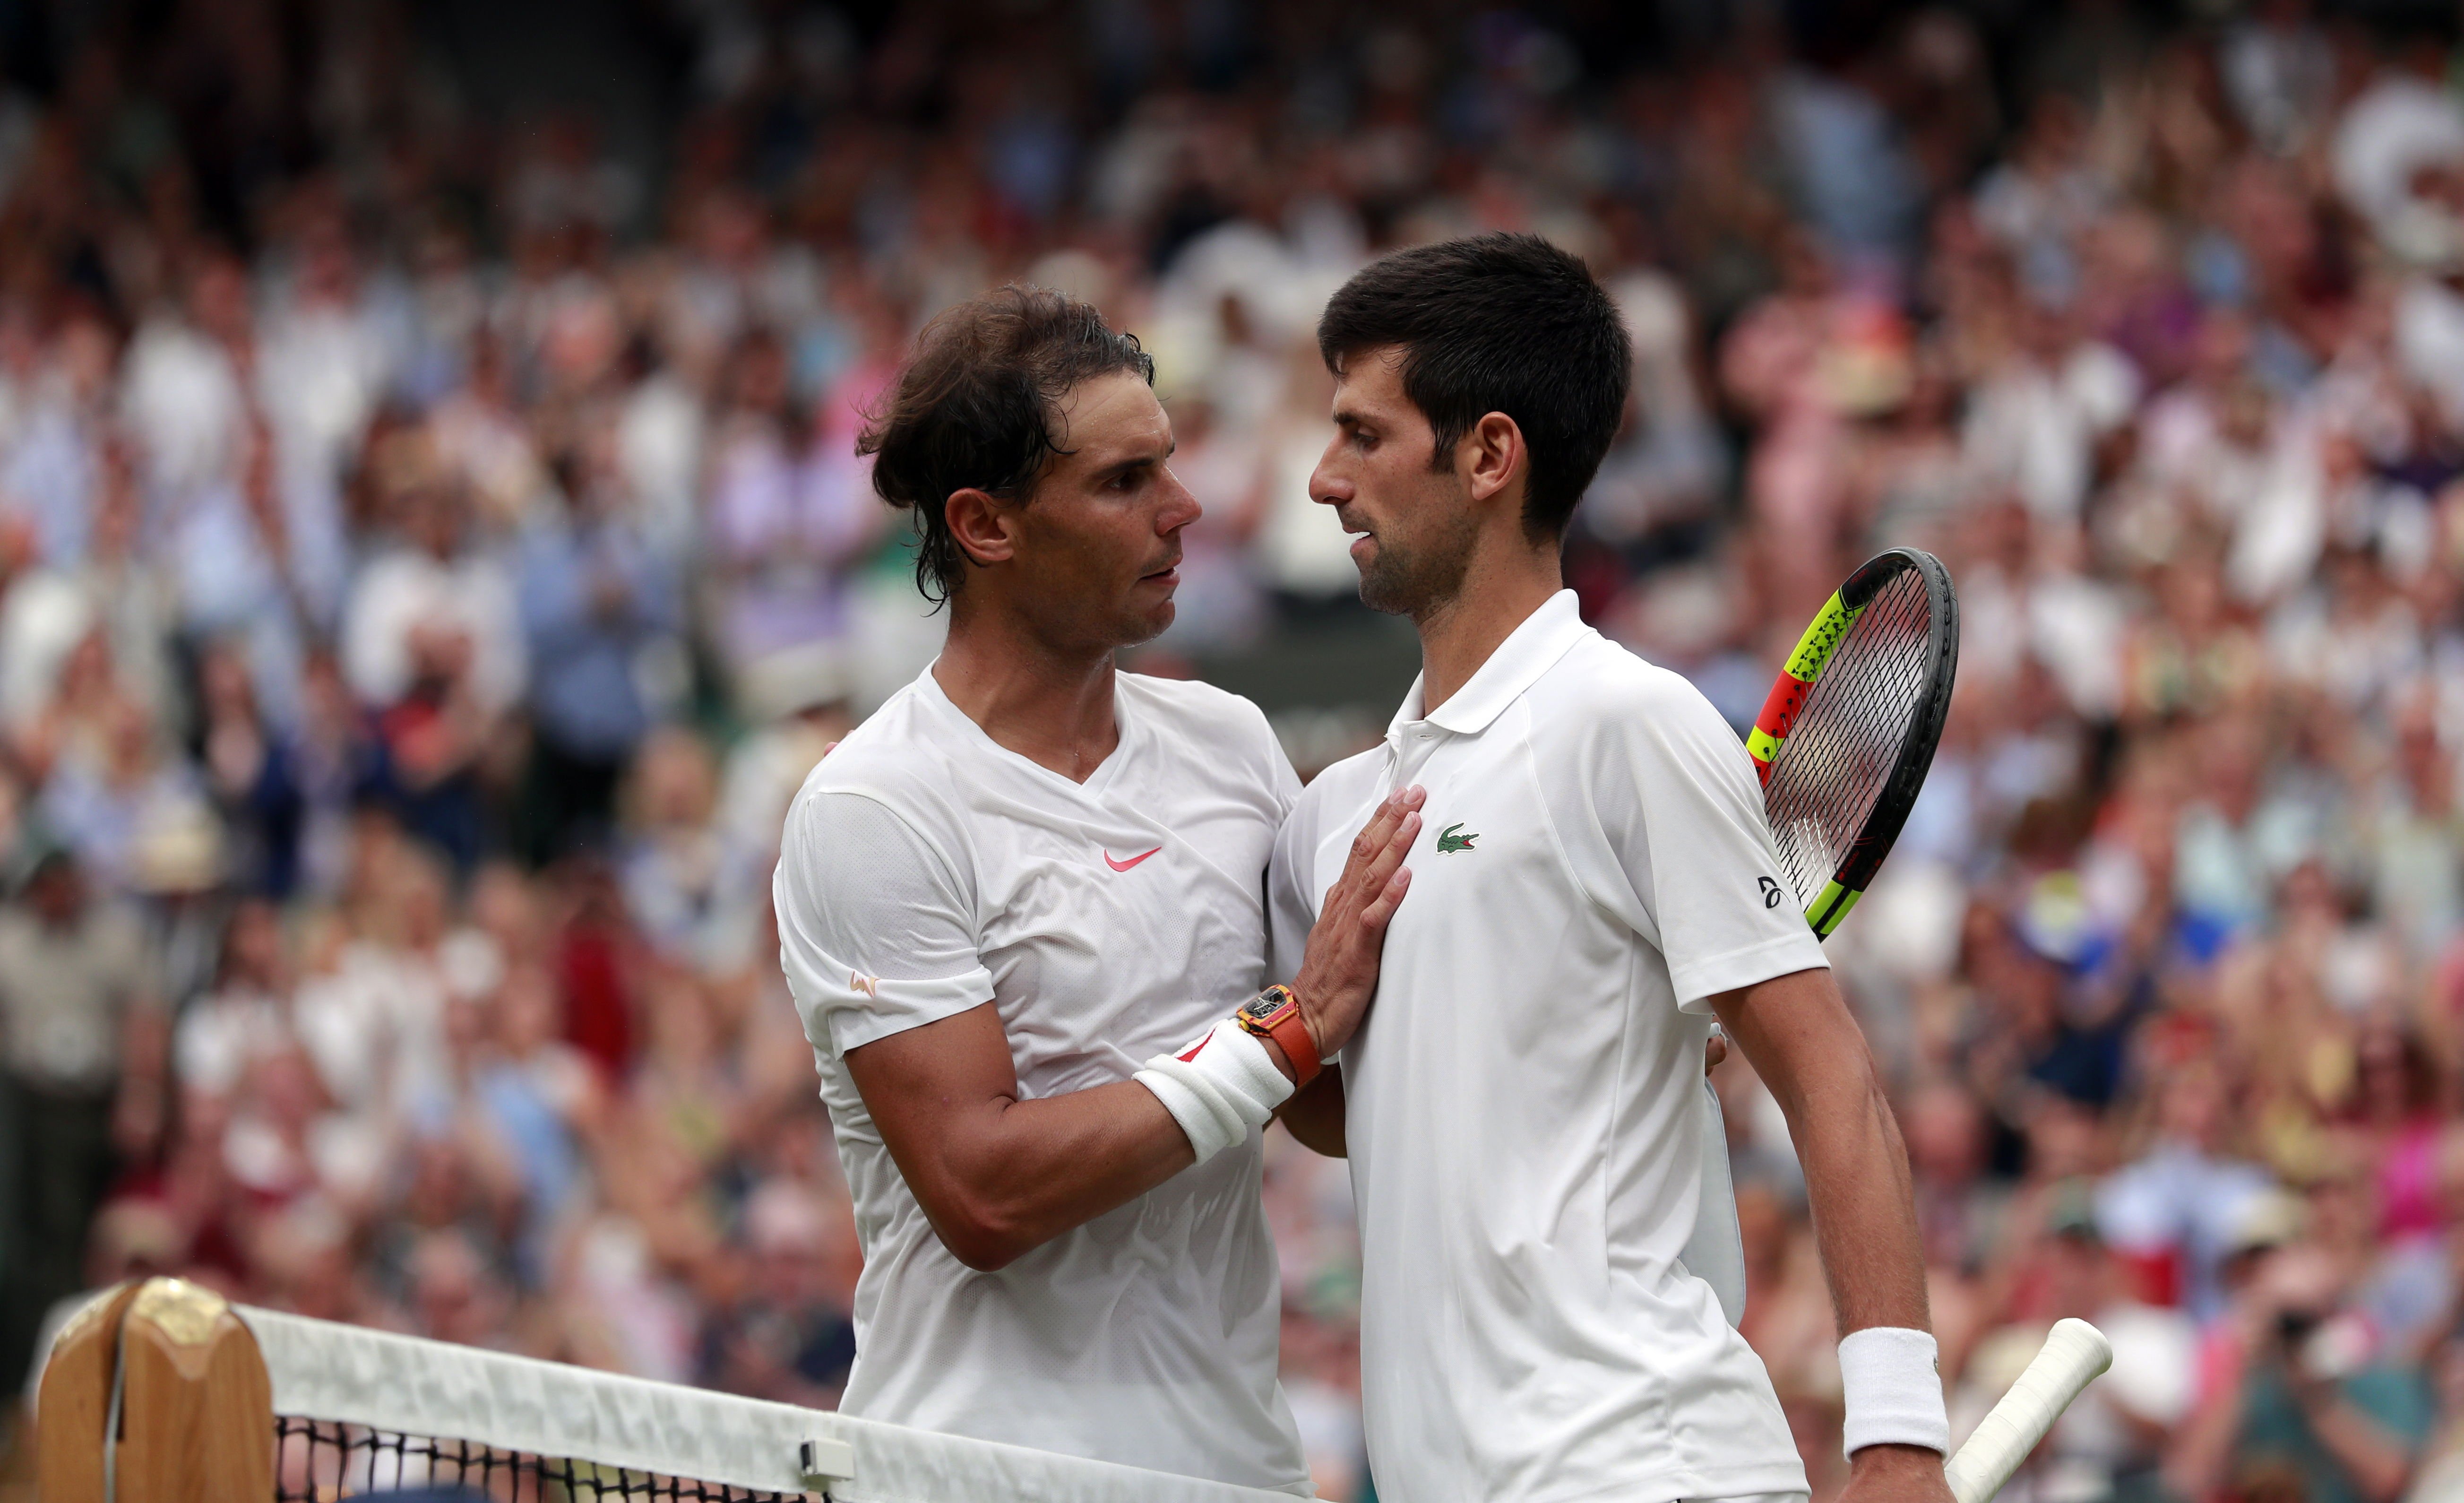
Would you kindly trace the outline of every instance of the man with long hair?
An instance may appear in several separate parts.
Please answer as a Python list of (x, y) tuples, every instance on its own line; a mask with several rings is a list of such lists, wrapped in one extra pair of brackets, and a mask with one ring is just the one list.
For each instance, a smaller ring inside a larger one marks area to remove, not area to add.
[(1257, 707), (1211, 687), (1116, 673), (1115, 651), (1155, 637), (1172, 622), (1181, 532), (1200, 510), (1171, 472), (1172, 426), (1151, 388), (1151, 361), (1089, 307), (1051, 292), (1007, 288), (956, 307), (933, 322), (862, 442), (880, 496), (914, 516), (920, 584), (952, 612), (941, 656), (816, 766), (792, 805), (774, 887), (783, 961), (817, 1060), (866, 1254), (856, 1298), (857, 1355), (842, 1408), (858, 1416), (1267, 1488), (1308, 1491), (1297, 1433), (1276, 1381), (1281, 1281), (1260, 1198), (1262, 1126), (1350, 1038), (1374, 988), (1383, 932), (1409, 881), (1400, 857), (1419, 829), (1413, 791), (1376, 800), (1312, 932), (1285, 971), (1267, 973), (1265, 869), (1298, 783)]

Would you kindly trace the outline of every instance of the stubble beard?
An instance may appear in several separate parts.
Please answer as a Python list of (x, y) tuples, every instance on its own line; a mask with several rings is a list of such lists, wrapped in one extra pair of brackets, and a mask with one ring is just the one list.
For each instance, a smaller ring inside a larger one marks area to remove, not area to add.
[(1362, 603), (1381, 612), (1407, 616), (1419, 622), (1451, 605), (1461, 594), (1474, 549), (1477, 526), (1467, 511), (1457, 510), (1430, 528), (1430, 536), (1407, 546), (1379, 535), (1375, 555), (1361, 573), (1359, 592)]

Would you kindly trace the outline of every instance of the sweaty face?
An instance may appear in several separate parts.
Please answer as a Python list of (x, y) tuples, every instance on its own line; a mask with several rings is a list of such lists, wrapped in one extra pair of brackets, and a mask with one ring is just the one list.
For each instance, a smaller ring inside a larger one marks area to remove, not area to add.
[(1060, 407), (1057, 439), (1063, 450), (1037, 484), (1030, 503), (1012, 509), (1020, 578), (1032, 582), (1036, 618), (1056, 639), (1079, 646), (1123, 647), (1151, 640), (1175, 619), (1181, 530), (1200, 515), (1200, 507), (1167, 467), (1176, 443), (1170, 420), (1145, 381), (1126, 373), (1091, 380), (1072, 389)]
[(1378, 610), (1420, 618), (1456, 598), (1472, 558), (1478, 522), (1466, 488), (1447, 455), (1434, 453), (1435, 433), (1425, 415), (1403, 394), (1397, 349), (1379, 349), (1353, 354), (1339, 374), (1331, 416), (1337, 430), (1309, 480), (1311, 498), (1334, 506), (1344, 530), (1358, 535), (1351, 546), (1364, 603)]

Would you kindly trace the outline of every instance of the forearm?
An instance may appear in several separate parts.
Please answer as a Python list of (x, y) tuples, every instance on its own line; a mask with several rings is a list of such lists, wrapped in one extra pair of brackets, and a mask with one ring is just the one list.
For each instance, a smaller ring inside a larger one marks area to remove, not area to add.
[(1298, 1142), (1323, 1156), (1341, 1159), (1347, 1155), (1345, 1099), (1340, 1065), (1329, 1065), (1309, 1086), (1297, 1092), (1276, 1116)]
[(1867, 1047), (1828, 970), (1815, 969), (1773, 979), (1714, 1001), (1722, 1022), (1784, 1111), (1807, 1181), (1818, 1250), (1835, 1309), (1849, 1403), (1842, 1432), (1853, 1469), (1843, 1503), (1880, 1497), (1948, 1500), (1942, 1466), (1947, 1441), (1936, 1358), (1928, 1333), (1930, 1326), (1924, 1264), (1905, 1150)]
[(1879, 1326), (1929, 1330), (1924, 1262), (1905, 1149), (1861, 1033), (1840, 1001), (1828, 971), (1815, 970), (1783, 977), (1714, 1000), (1721, 1020), (1783, 1110), (1805, 1175), (1818, 1249), (1841, 1335)]
[(2194, 1413), (2182, 1428), (2163, 1462), (2162, 1470), (2168, 1489), (2178, 1496), (2201, 1503), (2219, 1492), (2233, 1448), (2239, 1436), (2243, 1398), (2242, 1377), (2236, 1372), (2225, 1387)]
[(2357, 1492), (2372, 1503), (2390, 1503), (2401, 1494), (2410, 1478), (2412, 1464), (2409, 1448), (2330, 1387), (2304, 1402), (2303, 1408), (2318, 1438), (2351, 1479)]
[(1906, 1152), (1888, 1102), (1859, 1045), (1859, 1068), (1812, 1086), (1788, 1116), (1794, 1144), (1805, 1173), (1817, 1248), (1841, 1335), (1877, 1326), (1930, 1330), (1924, 1262)]
[(846, 1053), (847, 1069), (897, 1168), (945, 1246), (968, 1266), (990, 1271), (1149, 1190), (1194, 1161), (1190, 1139), (1157, 1096), (1140, 1082), (1125, 1081), (1042, 1098), (1023, 1098), (998, 1013), (991, 1004), (868, 1043)]
[(924, 1201), (943, 1243), (971, 1267), (998, 1268), (1051, 1239), (1126, 1204), (1191, 1165), (1195, 1156), (1186, 1134), (1152, 1092), (1133, 1080), (1041, 1099), (993, 1101), (953, 1122), (932, 1176), (941, 1181), (940, 1192)]

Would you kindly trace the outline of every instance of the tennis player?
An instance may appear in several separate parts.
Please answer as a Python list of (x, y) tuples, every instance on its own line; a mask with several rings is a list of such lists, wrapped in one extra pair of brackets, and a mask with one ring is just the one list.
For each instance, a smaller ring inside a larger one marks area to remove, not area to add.
[(1365, 1419), (1379, 1497), (1401, 1503), (1804, 1497), (1808, 1483), (1766, 1371), (1681, 1255), (1696, 1222), (1702, 1143), (1699, 1074), (1715, 1015), (1788, 1113), (1840, 1330), (1852, 1499), (1944, 1500), (1947, 1434), (1904, 1152), (1861, 1037), (1781, 875), (1747, 752), (1699, 692), (1586, 628), (1559, 574), (1561, 534), (1617, 428), (1628, 378), (1628, 342), (1611, 301), (1578, 260), (1531, 236), (1489, 235), (1395, 253), (1358, 274), (1332, 298), (1319, 324), (1337, 429), (1309, 483), (1352, 534), (1363, 600), (1417, 623), (1424, 667), (1378, 747), (1331, 768), (1307, 788), (1279, 837), (1270, 889), (1278, 944), (1292, 955), (1339, 885), (1353, 829), (1398, 785), (1427, 788), (1412, 896), (1390, 928), (1377, 1003), (1339, 1060), (1285, 1116), (1297, 1137), (1350, 1159), (1365, 1259), (1361, 1332)]
[(841, 1408), (862, 1417), (1270, 1489), (1309, 1491), (1300, 1445), (1277, 1380), (1281, 1280), (1260, 1198), (1262, 1125), (1352, 1032), (1374, 988), (1383, 931), (1409, 880), (1400, 859), (1419, 829), (1414, 794), (1374, 801), (1351, 862), (1280, 987), (1266, 989), (1266, 861), (1298, 783), (1258, 709), (1208, 686), (1116, 674), (1113, 651), (1154, 637), (1172, 622), (1181, 531), (1200, 511), (1168, 468), (1174, 438), (1143, 352), (1089, 307), (1049, 292), (1003, 289), (936, 319), (863, 440), (880, 495), (915, 515), (919, 583), (949, 601), (951, 626), (941, 656), (816, 766), (790, 807), (774, 889), (783, 964), (813, 1049), (866, 1253), (854, 1312), (858, 1351)]

